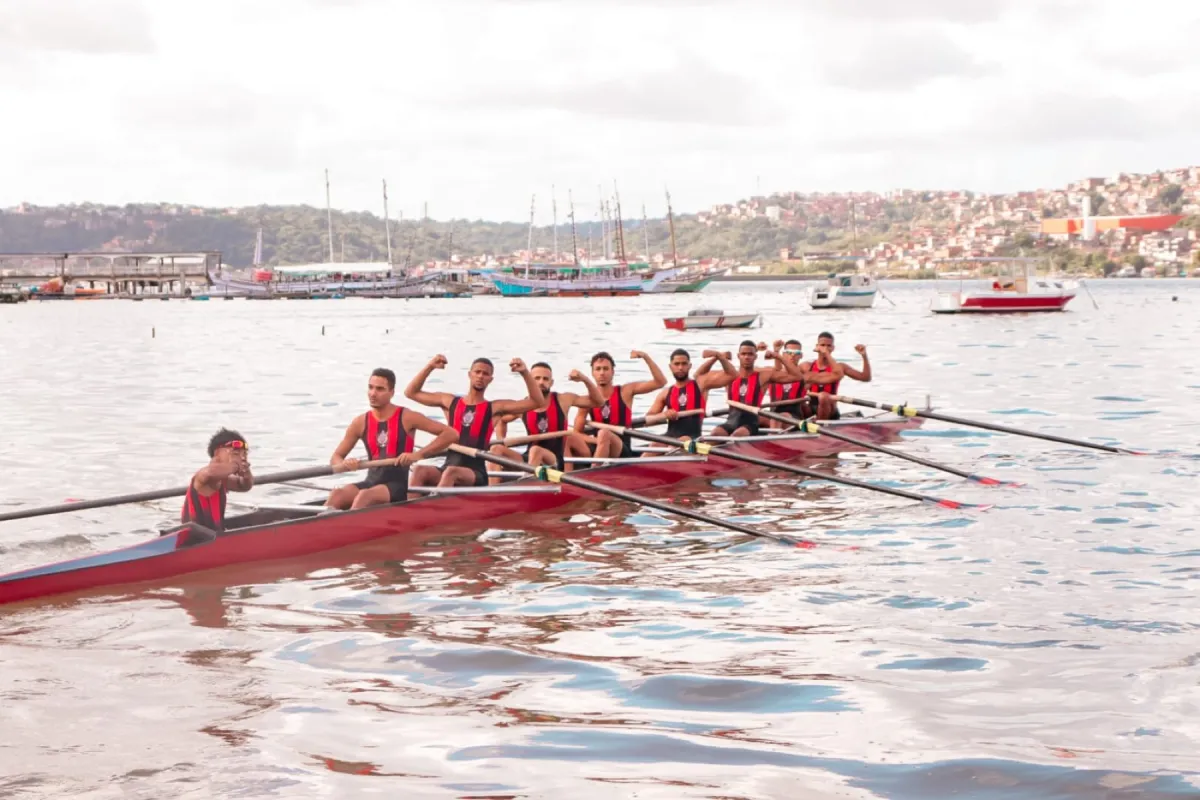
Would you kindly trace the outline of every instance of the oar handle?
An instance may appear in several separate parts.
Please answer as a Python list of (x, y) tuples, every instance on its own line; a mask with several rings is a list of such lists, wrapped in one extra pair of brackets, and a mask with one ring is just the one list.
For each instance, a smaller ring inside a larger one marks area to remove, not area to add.
[(492, 440), (488, 446), (500, 444), (506, 447), (511, 447), (568, 436), (575, 431), (568, 429), (567, 430), (515, 437), (511, 437), (500, 440)]
[[(663, 422), (669, 421), (665, 413), (661, 412), (656, 414), (633, 418), (631, 427), (638, 427), (661, 424)], [(707, 414), (705, 409), (690, 409), (692, 410), (681, 411), (677, 413), (677, 418), (682, 418)]]

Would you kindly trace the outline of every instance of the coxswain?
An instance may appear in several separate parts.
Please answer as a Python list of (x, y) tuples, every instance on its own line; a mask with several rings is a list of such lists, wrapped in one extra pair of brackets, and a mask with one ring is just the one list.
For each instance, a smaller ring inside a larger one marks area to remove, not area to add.
[(625, 427), (631, 427), (633, 415), (632, 405), (636, 396), (656, 391), (664, 387), (667, 382), (661, 370), (649, 355), (642, 351), (631, 351), (630, 358), (643, 360), (651, 373), (652, 379), (620, 385), (614, 384), (615, 363), (611, 355), (604, 351), (595, 354), (591, 360), (592, 376), (598, 386), (603, 399), (602, 404), (589, 410), (580, 409), (577, 413), (574, 422), (575, 431), (584, 436), (595, 458), (631, 458), (637, 455), (633, 450), (631, 437), (627, 435), (619, 437), (608, 430), (601, 430), (592, 435), (585, 434), (588, 421), (605, 423)]
[(254, 480), (248, 459), (248, 444), (238, 432), (222, 428), (210, 438), (207, 449), (210, 463), (194, 474), (188, 486), (181, 513), (181, 523), (191, 529), (190, 543), (210, 540), (223, 532), (228, 491), (247, 492), (254, 486)]
[[(790, 356), (767, 349), (765, 344), (756, 345), (752, 340), (745, 340), (739, 346), (738, 352), (739, 368), (726, 390), (730, 400), (757, 407), (761, 406), (764, 395), (769, 386), (777, 382), (802, 379), (798, 365)], [(758, 415), (738, 409), (730, 409), (727, 420), (712, 430), (712, 436), (739, 437), (758, 435), (760, 426)], [(764, 358), (777, 360), (777, 366), (761, 368), (755, 366), (760, 349), (765, 351)], [(784, 367), (778, 370), (779, 363)]]
[[(704, 414), (680, 417), (678, 413), (686, 411), (706, 410), (708, 391), (727, 386), (738, 374), (731, 361), (731, 354), (710, 350), (703, 351), (702, 356), (706, 359), (697, 370), (694, 379), (691, 375), (690, 355), (686, 349), (679, 348), (672, 352), (669, 363), (674, 383), (660, 391), (651, 405), (648, 415), (663, 414), (669, 422), (666, 435), (683, 440), (699, 439), (703, 432)], [(719, 361), (723, 371), (713, 373), (712, 368)]]
[[(572, 465), (566, 462), (566, 457), (587, 457), (590, 453), (584, 438), (570, 429), (568, 415), (571, 408), (588, 409), (604, 404), (604, 399), (595, 383), (578, 370), (571, 370), (568, 380), (581, 383), (588, 389), (586, 395), (569, 392), (553, 392), (553, 371), (547, 362), (537, 362), (529, 370), (547, 401), (542, 407), (517, 415), (502, 417), (496, 424), (496, 436), (502, 439), (507, 437), (507, 423), (520, 418), (529, 436), (566, 432), (563, 436), (531, 442), (523, 455), (502, 444), (492, 445), (491, 453), (509, 458), (523, 459), (532, 466), (544, 466), (569, 471)], [(493, 484), (500, 481), (496, 478), (492, 478)]]
[[(798, 420), (808, 416), (806, 402), (801, 402), (807, 395), (807, 383), (804, 379), (794, 380), (790, 374), (772, 383), (769, 388), (769, 398), (772, 404), (772, 411), (778, 414), (788, 416)], [(798, 363), (803, 354), (802, 343), (796, 339), (790, 339), (785, 342), (779, 341), (775, 343), (777, 351), (781, 352), (793, 361)], [(779, 429), (785, 427), (785, 423), (775, 420), (767, 420), (768, 427)], [(786, 372), (786, 368), (782, 360), (776, 360), (776, 372)], [(804, 367), (801, 363), (802, 372)]]
[[(395, 459), (393, 466), (371, 467), (363, 481), (339, 487), (331, 492), (325, 506), (342, 510), (399, 502), (409, 498), (409, 467), (419, 460), (441, 454), (449, 445), (458, 441), (458, 435), (453, 429), (416, 411), (393, 404), (396, 377), (391, 369), (377, 368), (369, 376), (367, 391), (369, 410), (352, 420), (329, 462), (340, 471), (353, 471), (359, 469), (360, 459), (348, 458), (357, 443), (363, 442), (369, 461)], [(419, 450), (415, 448), (415, 434), (418, 430), (433, 435), (434, 439)]]
[(854, 349), (861, 356), (862, 362), (861, 370), (833, 359), (834, 337), (830, 332), (821, 332), (818, 337), (816, 346), (817, 358), (805, 367), (804, 374), (808, 383), (809, 415), (815, 415), (818, 420), (840, 419), (840, 413), (833, 397), (837, 394), (841, 379), (848, 378), (863, 382), (870, 382), (872, 377), (871, 368), (865, 344), (857, 344)]
[[(468, 368), (469, 388), (467, 394), (460, 396), (445, 392), (426, 392), (423, 385), (434, 370), (444, 369), (447, 364), (446, 356), (438, 354), (413, 379), (405, 390), (405, 396), (424, 405), (443, 409), (449, 425), (458, 433), (460, 445), (485, 451), (489, 449), (495, 421), (502, 416), (518, 415), (546, 405), (546, 399), (538, 383), (534, 381), (529, 369), (519, 357), (510, 360), (510, 369), (524, 379), (529, 396), (520, 400), (488, 400), (484, 394), (494, 377), (494, 364), (487, 358), (476, 358)], [(488, 465), (483, 459), (452, 452), (447, 456), (441, 469), (423, 465), (413, 471), (413, 486), (469, 486), (482, 487), (488, 484)]]

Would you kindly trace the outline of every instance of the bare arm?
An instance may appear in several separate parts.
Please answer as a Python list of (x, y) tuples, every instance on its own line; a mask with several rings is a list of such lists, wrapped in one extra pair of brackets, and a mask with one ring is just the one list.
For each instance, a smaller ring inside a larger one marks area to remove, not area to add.
[(651, 373), (651, 380), (634, 382), (622, 386), (623, 399), (627, 405), (631, 405), (635, 396), (648, 393), (663, 388), (667, 383), (666, 378), (659, 367), (649, 355), (642, 351), (633, 351), (630, 358), (640, 358), (645, 362)]
[(560, 397), (566, 402), (568, 408), (572, 407), (584, 409), (598, 407), (604, 405), (604, 399), (597, 386), (592, 380), (584, 375), (578, 370), (572, 370), (568, 380), (583, 383), (587, 389), (587, 396), (582, 396), (575, 393), (560, 393)]
[(662, 413), (666, 407), (667, 397), (670, 391), (669, 389), (664, 389), (657, 394), (647, 414), (648, 416)]
[[(732, 354), (713, 351), (705, 351), (704, 356), (708, 359), (696, 373), (696, 379), (701, 389), (706, 392), (712, 389), (728, 386), (736, 377), (737, 371), (730, 359)], [(714, 361), (719, 362), (722, 367), (722, 372), (716, 374), (709, 372)]]
[(444, 369), (447, 362), (443, 355), (437, 355), (413, 378), (404, 391), (405, 397), (426, 406), (447, 409), (453, 400), (453, 395), (445, 392), (428, 392), (424, 390), (424, 384), (434, 369)]
[(249, 463), (244, 461), (225, 464), (210, 464), (200, 470), (193, 479), (193, 485), (197, 490), (211, 494), (220, 489), (223, 484), (228, 490), (242, 492), (249, 491), (254, 485)]
[(527, 398), (520, 400), (502, 400), (494, 401), (492, 405), (493, 413), (510, 414), (521, 414), (541, 407), (546, 404), (546, 399), (540, 387), (533, 378), (529, 370), (521, 359), (515, 357), (510, 363), (511, 369), (521, 375), (525, 382), (528, 393)]
[(872, 377), (871, 367), (865, 345), (859, 344), (855, 348), (862, 358), (862, 369), (860, 370), (853, 367), (848, 364), (840, 364), (845, 375), (855, 380), (863, 382), (870, 382)]
[(412, 453), (403, 454), (397, 461), (397, 466), (407, 466), (416, 461), (434, 456), (444, 452), (450, 445), (459, 442), (459, 435), (457, 431), (418, 412), (406, 410), (404, 416), (406, 426), (411, 425), (410, 432), (417, 430), (434, 435), (434, 439), (428, 444)]

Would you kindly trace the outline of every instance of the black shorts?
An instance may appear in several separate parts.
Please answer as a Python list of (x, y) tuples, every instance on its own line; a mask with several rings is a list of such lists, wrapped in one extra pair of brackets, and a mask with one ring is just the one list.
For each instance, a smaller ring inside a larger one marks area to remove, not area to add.
[(563, 439), (552, 439), (530, 444), (523, 455), (525, 461), (528, 463), (530, 459), (530, 452), (534, 446), (539, 446), (551, 452), (556, 457), (556, 468), (561, 470), (564, 466), (564, 456), (565, 444)]
[[(632, 444), (632, 438), (628, 434), (621, 436), (622, 442), (622, 451), (615, 457), (623, 459), (639, 457), (640, 454), (634, 451)], [(596, 444), (590, 442), (589, 447), (591, 455), (595, 457), (596, 448)]]
[[(804, 409), (805, 414), (809, 417), (816, 417), (818, 409), (819, 400), (817, 394), (809, 394), (805, 399), (809, 402), (799, 407)], [(841, 414), (835, 403), (830, 419), (834, 420), (841, 419)]]
[(453, 452), (446, 456), (442, 469), (449, 467), (466, 467), (474, 472), (475, 478), (472, 485), (476, 487), (483, 487), (488, 485), (489, 479), (486, 463), (483, 459), (469, 457), (457, 452)]
[(389, 492), (389, 503), (395, 503), (407, 500), (408, 490), (407, 480), (379, 481), (374, 481), (369, 479), (354, 484), (360, 491), (370, 489), (382, 485), (387, 485)]
[(760, 431), (759, 416), (738, 409), (730, 413), (726, 421), (720, 427), (727, 431), (731, 436), (738, 428), (745, 427), (751, 436), (759, 435)]

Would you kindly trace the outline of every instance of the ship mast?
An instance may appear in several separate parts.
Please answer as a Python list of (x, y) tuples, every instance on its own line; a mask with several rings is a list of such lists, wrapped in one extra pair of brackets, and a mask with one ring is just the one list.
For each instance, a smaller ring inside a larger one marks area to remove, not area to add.
[(644, 242), (645, 258), (648, 264), (650, 260), (650, 250), (647, 218), (645, 205), (643, 202), (642, 207)]
[(668, 215), (673, 266), (678, 268), (678, 259), (677, 255), (675, 231), (669, 191), (666, 191), (666, 199), (668, 210)]
[(568, 193), (570, 214), (572, 237), (572, 243), (573, 261), (575, 266), (579, 267), (579, 259), (575, 215), (571, 190), (569, 189)]
[(387, 260), (390, 270), (393, 260), (390, 229), (390, 218), (388, 208), (388, 200), (386, 178), (382, 180), (383, 191), (383, 202), (385, 218), (385, 227), (387, 247)]
[(623, 232), (623, 226), (619, 195), (619, 191), (614, 178), (614, 196), (616, 204), (616, 221), (617, 243), (619, 251), (619, 260), (623, 263), (627, 263), (626, 253)]
[(334, 247), (332, 231), (329, 172), (327, 167), (325, 170), (325, 181), (327, 201), (327, 220), (329, 248), (329, 262), (334, 263)]
[(552, 209), (553, 231), (553, 252), (552, 261), (557, 262), (559, 257), (558, 238), (557, 217), (556, 194), (555, 186), (552, 183)]

